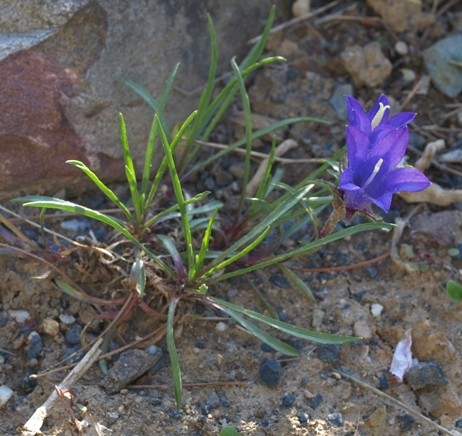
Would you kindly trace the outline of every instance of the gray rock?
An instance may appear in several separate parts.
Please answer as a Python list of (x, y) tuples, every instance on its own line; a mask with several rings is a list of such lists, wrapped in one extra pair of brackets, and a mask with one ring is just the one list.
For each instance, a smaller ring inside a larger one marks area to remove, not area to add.
[(462, 69), (448, 62), (452, 60), (461, 62), (462, 52), (462, 32), (461, 33), (445, 38), (433, 45), (423, 52), (426, 67), (436, 87), (442, 92), (448, 96), (454, 98), (462, 91)]
[(27, 350), (29, 360), (34, 359), (38, 359), (40, 356), (43, 349), (43, 344), (42, 340), (40, 336), (37, 332), (34, 331), (29, 335), (28, 340), (29, 340), (28, 347), (28, 352)]
[(76, 344), (80, 344), (81, 340), (82, 325), (81, 327), (78, 323), (74, 323), (66, 333), (66, 338), (67, 342), (68, 342), (75, 345)]
[(337, 362), (339, 357), (339, 353), (340, 347), (339, 345), (319, 344), (316, 349), (315, 352), (318, 358), (323, 362), (331, 364)]
[(209, 396), (209, 397), (206, 402), (206, 405), (211, 409), (213, 409), (219, 407), (220, 403), (220, 399), (218, 395), (217, 395), (215, 391), (212, 391)]
[(345, 95), (353, 96), (353, 88), (351, 84), (343, 84), (338, 86), (337, 86), (329, 102), (336, 112), (339, 117), (344, 120), (348, 120), (348, 113), (345, 99)]
[(276, 386), (279, 382), (281, 374), (281, 366), (279, 362), (275, 359), (264, 359), (260, 366), (259, 374), (262, 381), (270, 386)]
[[(119, 139), (118, 114), (123, 111), (136, 167), (141, 167), (154, 113), (139, 96), (116, 80), (129, 79), (140, 84), (157, 98), (175, 63), (182, 62), (175, 81), (176, 87), (187, 92), (204, 85), (208, 73), (210, 44), (207, 28), (207, 11), (213, 16), (219, 47), (219, 71), (230, 71), (229, 61), (234, 54), (242, 58), (249, 48), (246, 42), (261, 32), (273, 3), (279, 4), (279, 11), (283, 11), (284, 0), (254, 0), (247, 2), (232, 0), (226, 2), (206, 1), (155, 0), (147, 2), (128, 2), (124, 0), (57, 0), (38, 3), (33, 0), (2, 0), (0, 21), (0, 106), (4, 108), (0, 123), (0, 153), (7, 166), (0, 171), (0, 197), (12, 197), (23, 191), (29, 193), (54, 193), (63, 188), (80, 191), (90, 184), (81, 171), (64, 163), (70, 159), (82, 160), (106, 182), (124, 177), (123, 155)], [(199, 93), (191, 97), (172, 91), (166, 115), (170, 126), (187, 118), (196, 107)]]
[(335, 427), (339, 428), (344, 426), (344, 420), (342, 414), (337, 412), (338, 413), (333, 413), (328, 415), (326, 419), (327, 422), (331, 425)]
[(434, 362), (422, 362), (410, 368), (405, 377), (407, 383), (414, 389), (419, 389), (429, 385), (444, 385), (448, 384), (448, 381), (442, 370), (438, 364)]
[(109, 371), (105, 379), (101, 382), (101, 386), (110, 394), (118, 392), (131, 382), (139, 377), (149, 370), (162, 357), (161, 354), (153, 356), (148, 352), (137, 349), (122, 352), (119, 359)]

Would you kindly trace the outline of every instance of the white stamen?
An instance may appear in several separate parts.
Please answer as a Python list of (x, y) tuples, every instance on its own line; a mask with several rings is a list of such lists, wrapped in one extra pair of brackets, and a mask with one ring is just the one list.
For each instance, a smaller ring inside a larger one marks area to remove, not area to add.
[(372, 130), (379, 125), (385, 113), (386, 109), (388, 109), (391, 107), (388, 105), (384, 106), (382, 102), (379, 102), (380, 107), (373, 119), (372, 118), (371, 124)]
[(372, 173), (365, 183), (362, 187), (364, 189), (372, 182), (376, 175), (379, 171), (383, 163), (383, 158), (380, 158), (376, 165), (375, 165), (374, 169)]

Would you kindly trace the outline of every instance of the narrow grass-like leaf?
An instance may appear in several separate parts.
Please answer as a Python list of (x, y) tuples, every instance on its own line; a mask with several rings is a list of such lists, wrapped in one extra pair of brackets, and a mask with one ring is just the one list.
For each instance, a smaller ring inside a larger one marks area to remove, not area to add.
[(295, 274), (295, 273), (282, 263), (277, 264), (282, 271), (287, 280), (288, 280), (303, 293), (307, 296), (310, 301), (317, 302), (311, 290), (307, 284)]
[(72, 297), (78, 300), (88, 304), (92, 304), (104, 306), (110, 306), (121, 305), (125, 303), (125, 299), (113, 300), (106, 300), (99, 298), (91, 296), (81, 291), (74, 288), (74, 287), (63, 281), (55, 278), (54, 282), (63, 292)]
[(276, 136), (273, 136), (272, 143), (267, 165), (265, 171), (263, 178), (255, 196), (258, 199), (264, 200), (267, 196), (267, 192), (271, 182), (271, 172), (274, 160), (276, 145)]
[(135, 213), (135, 225), (138, 229), (142, 222), (142, 205), (140, 201), (140, 198), (138, 190), (137, 182), (135, 172), (134, 174), (126, 164), (125, 171), (126, 177), (128, 182)]
[(268, 301), (260, 290), (256, 287), (252, 281), (248, 281), (258, 296), (259, 298), (273, 318), (278, 319), (278, 316), (277, 312)]
[(124, 202), (120, 201), (113, 191), (106, 186), (85, 164), (79, 161), (73, 160), (69, 160), (65, 162), (78, 168), (84, 172), (107, 197), (116, 204), (127, 217), (130, 222), (133, 219), (130, 212), (123, 203)]
[(234, 58), (230, 61), (237, 80), (238, 85), (241, 96), (241, 100), (243, 108), (245, 121), (246, 150), (244, 166), (244, 175), (242, 183), (242, 192), (237, 213), (237, 216), (240, 216), (243, 210), (246, 195), (247, 185), (249, 179), (251, 150), (252, 146), (252, 117), (249, 98), (245, 88), (244, 81)]
[(224, 307), (247, 316), (251, 318), (264, 323), (274, 328), (301, 339), (309, 340), (317, 343), (328, 344), (341, 344), (356, 341), (362, 338), (357, 337), (336, 335), (310, 331), (266, 316), (214, 297), (203, 297), (204, 299), (212, 301), (220, 307)]
[(194, 281), (202, 266), (205, 259), (206, 253), (207, 253), (211, 235), (212, 230), (215, 219), (218, 212), (218, 208), (214, 210), (211, 216), (206, 230), (202, 241), (200, 250), (197, 256), (196, 255), (195, 268), (196, 272), (193, 279)]
[(145, 293), (146, 279), (146, 274), (144, 264), (138, 253), (135, 261), (132, 266), (129, 277), (129, 287), (132, 292), (136, 292), (142, 299)]
[(122, 220), (106, 215), (94, 210), (63, 200), (50, 197), (38, 196), (27, 196), (25, 197), (17, 198), (11, 201), (18, 202), (24, 202), (23, 206), (48, 208), (62, 210), (85, 216), (107, 224), (117, 230), (136, 245), (141, 250), (142, 250), (171, 277), (176, 277), (172, 270), (153, 253), (142, 244), (123, 226), (124, 222)]
[[(166, 156), (164, 157), (158, 170), (155, 177), (148, 196), (146, 202), (147, 206), (151, 204), (160, 182), (168, 165)], [(183, 124), (177, 133), (173, 141), (170, 146), (172, 153), (174, 152), (179, 142), (182, 138), (187, 128), (197, 115), (197, 111), (194, 111), (187, 119)]]
[(161, 242), (169, 254), (170, 254), (175, 265), (178, 277), (181, 283), (185, 283), (187, 276), (180, 254), (178, 251), (176, 246), (172, 240), (166, 235), (159, 234), (155, 236), (161, 241)]
[[(158, 135), (157, 124), (153, 118), (151, 130), (146, 153), (142, 182), (141, 193), (147, 194), (148, 183), (150, 178), (151, 169), (155, 146), (155, 142)], [(162, 124), (164, 114), (164, 110), (171, 87), (179, 66), (178, 62), (170, 74), (164, 86), (159, 99), (156, 113)], [(164, 124), (164, 130), (170, 143), (171, 141), (171, 136), (166, 121)], [(144, 207), (146, 210), (149, 206), (149, 204), (145, 204)]]
[(360, 232), (376, 230), (389, 230), (396, 226), (395, 225), (386, 223), (364, 223), (338, 231), (328, 236), (312, 242), (285, 254), (268, 259), (252, 266), (228, 273), (224, 274), (220, 276), (208, 279), (207, 283), (217, 282), (241, 275), (254, 270), (263, 268), (268, 266), (286, 261), (297, 256), (308, 254), (327, 244), (334, 242), (349, 236), (352, 236)]
[(254, 241), (241, 251), (228, 259), (222, 262), (216, 266), (210, 269), (204, 274), (203, 273), (202, 278), (208, 277), (216, 272), (217, 272), (229, 265), (235, 262), (251, 251), (261, 243), (267, 235), (270, 230), (270, 227), (267, 227), (260, 236), (257, 237)]
[[(186, 206), (181, 184), (174, 161), (171, 147), (164, 133), (159, 121), (158, 120), (159, 129), (164, 150), (166, 157), (172, 183), (175, 194), (179, 207), (182, 220), (183, 231), (185, 239), (186, 249), (188, 261), (188, 283), (190, 283), (195, 275), (196, 268), (195, 267), (195, 260), (193, 251), (192, 238)], [(177, 136), (174, 141), (179, 137)]]
[(179, 410), (181, 406), (182, 388), (181, 372), (178, 355), (175, 344), (174, 339), (174, 323), (175, 313), (176, 307), (181, 297), (176, 293), (172, 298), (169, 305), (167, 324), (166, 335), (167, 348), (169, 353), (170, 358), (172, 367), (172, 376), (174, 387), (175, 396), (177, 409)]
[(125, 164), (134, 176), (136, 176), (135, 170), (132, 159), (128, 144), (128, 142), (126, 130), (126, 127), (123, 116), (120, 112), (119, 117), (120, 135), (124, 154), (124, 158)]
[[(222, 306), (218, 303), (213, 305), (226, 313), (234, 319), (244, 327), (247, 331), (251, 333), (263, 342), (267, 344), (272, 348), (277, 351), (285, 355), (294, 357), (299, 356), (299, 352), (291, 346), (275, 338), (254, 325), (254, 324), (248, 321), (233, 310), (226, 306)], [(218, 302), (216, 299), (212, 300)]]

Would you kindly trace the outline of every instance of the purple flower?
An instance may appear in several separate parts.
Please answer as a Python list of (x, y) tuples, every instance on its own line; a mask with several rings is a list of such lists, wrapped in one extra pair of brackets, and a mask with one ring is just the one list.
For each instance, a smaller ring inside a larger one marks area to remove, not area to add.
[(350, 124), (346, 128), (346, 140), (348, 155), (348, 165), (340, 176), (339, 190), (344, 191), (344, 198), (347, 208), (353, 211), (362, 211), (374, 203), (386, 212), (390, 209), (392, 195), (400, 191), (417, 192), (425, 189), (430, 185), (430, 181), (419, 171), (410, 167), (397, 167), (405, 154), (409, 139), (409, 133), (406, 125), (415, 117), (414, 113), (402, 112), (389, 119), (389, 107), (387, 98), (382, 95), (377, 101), (373, 109), (369, 113), (364, 112), (359, 102), (352, 97), (346, 96)]

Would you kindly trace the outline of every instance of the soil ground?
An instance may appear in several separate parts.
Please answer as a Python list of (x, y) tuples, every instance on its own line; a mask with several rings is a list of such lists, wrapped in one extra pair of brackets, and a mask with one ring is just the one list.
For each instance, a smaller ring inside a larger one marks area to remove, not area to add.
[[(310, 302), (300, 291), (293, 288), (276, 267), (214, 288), (210, 292), (250, 309), (268, 312), (249, 283), (250, 279), (283, 319), (295, 325), (328, 333), (363, 336), (363, 340), (348, 345), (326, 347), (280, 335), (301, 352), (299, 358), (287, 358), (264, 347), (262, 343), (228, 319), (196, 319), (194, 315), (213, 316), (200, 306), (184, 304), (175, 337), (185, 386), (181, 413), (176, 413), (170, 367), (163, 339), (156, 344), (160, 361), (134, 384), (139, 385), (109, 396), (99, 384), (103, 375), (95, 364), (74, 388), (77, 403), (85, 406), (96, 422), (110, 429), (113, 435), (217, 435), (225, 424), (233, 425), (241, 435), (397, 435), (435, 435), (443, 433), (351, 378), (356, 379), (398, 400), (452, 432), (462, 425), (462, 308), (449, 299), (444, 288), (449, 279), (462, 281), (462, 256), (448, 257), (443, 265), (427, 252), (434, 247), (443, 258), (449, 248), (462, 248), (459, 203), (444, 208), (424, 203), (398, 244), (403, 261), (410, 248), (427, 271), (410, 273), (401, 269), (389, 259), (362, 268), (300, 274), (316, 295), (316, 303)], [(285, 156), (294, 159), (330, 156), (343, 145), (346, 120), (341, 118), (341, 106), (331, 102), (332, 95), (353, 83), (355, 73), (348, 72), (339, 55), (354, 44), (363, 46), (376, 40), (392, 65), (392, 72), (376, 87), (357, 84), (350, 91), (369, 108), (381, 93), (390, 96), (396, 108), (404, 103), (421, 76), (427, 75), (421, 54), (424, 49), (461, 28), (462, 6), (453, 2), (447, 10), (436, 2), (423, 2), (423, 10), (434, 16), (435, 22), (424, 29), (410, 29), (396, 33), (363, 3), (340, 2), (337, 18), (328, 12), (272, 36), (267, 51), (288, 57), (288, 63), (259, 70), (249, 88), (253, 112), (276, 119), (304, 115), (333, 120), (332, 127), (300, 124), (281, 132), (281, 136), (295, 139), (300, 145)], [(0, 384), (11, 387), (15, 393), (0, 413), (0, 434), (20, 434), (18, 420), (27, 421), (65, 375), (64, 370), (33, 382), (27, 376), (54, 368), (71, 346), (66, 336), (71, 326), (62, 321), (62, 315), (72, 315), (82, 327), (92, 317), (91, 308), (62, 293), (47, 278), (38, 279), (47, 269), (41, 263), (13, 257), (2, 257), (0, 332), (1, 363)], [(410, 97), (403, 110), (419, 112), (411, 128), (411, 163), (429, 141), (444, 138), (448, 148), (459, 149), (462, 143), (462, 124), (456, 113), (444, 119), (444, 115), (461, 106), (460, 99), (451, 99), (432, 86)], [(374, 258), (390, 251), (391, 233), (363, 233), (295, 261), (291, 265), (308, 268), (328, 268), (351, 265)], [(413, 328), (413, 356), (421, 362), (437, 362), (448, 380), (446, 385), (412, 389), (407, 382), (399, 383), (388, 373), (395, 348), (408, 329)], [(193, 192), (211, 188), (232, 212), (240, 160), (233, 156), (220, 161), (221, 168), (204, 171), (190, 187)], [(71, 258), (89, 273), (81, 273), (83, 286), (92, 294), (105, 293), (118, 271), (109, 265), (103, 267), (84, 250)], [(140, 309), (113, 340), (114, 349), (145, 335), (153, 326)], [(76, 432), (59, 402), (42, 427), (43, 434), (72, 436)], [(453, 163), (431, 168), (427, 175), (446, 189), (461, 187), (460, 163)], [(260, 366), (266, 357), (281, 363), (280, 380), (276, 386), (270, 387), (259, 378)], [(286, 167), (286, 182), (301, 180), (314, 166), (291, 164)], [(407, 216), (413, 207), (397, 197), (386, 220)], [(37, 330), (44, 344), (37, 356), (31, 358), (30, 332)], [(217, 140), (240, 134), (237, 124), (223, 125), (213, 139)], [(43, 330), (44, 319), (57, 319), (60, 327), (53, 337)], [(24, 323), (13, 320), (11, 310), (26, 310), (31, 319)], [(408, 55), (396, 54), (396, 40), (406, 42)], [(384, 306), (380, 318), (371, 315), (372, 304)], [(90, 193), (77, 200), (89, 204), (98, 194)], [(41, 243), (41, 234), (24, 226), (24, 230)], [(94, 233), (107, 236), (107, 229), (91, 224)], [(403, 68), (416, 75), (410, 82), (403, 79)], [(69, 236), (56, 219), (48, 224)], [(268, 152), (269, 142), (260, 141), (258, 151)], [(95, 337), (102, 326), (93, 326), (87, 338)], [(441, 211), (446, 213), (444, 229), (438, 224)], [(434, 222), (427, 229), (422, 223)], [(313, 10), (321, 4), (312, 2)]]

